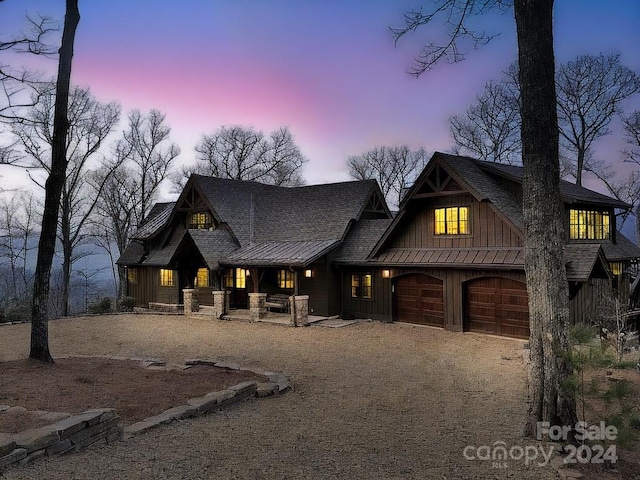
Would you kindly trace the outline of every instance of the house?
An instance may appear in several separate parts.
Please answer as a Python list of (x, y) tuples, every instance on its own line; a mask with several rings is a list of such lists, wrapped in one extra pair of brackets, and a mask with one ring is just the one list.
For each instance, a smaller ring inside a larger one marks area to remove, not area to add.
[(230, 293), (230, 308), (248, 308), (248, 293), (255, 292), (288, 294), (301, 293), (309, 295), (309, 313), (327, 316), (341, 314), (340, 289), (340, 274), (329, 260), (330, 254), (344, 241), (354, 223), (371, 219), (386, 219), (388, 225), (392, 216), (376, 181), (372, 180), (287, 188), (251, 182), (192, 175), (176, 202), (156, 205), (134, 236), (118, 262), (127, 267), (127, 294), (135, 298), (138, 306), (146, 306), (150, 303), (181, 304), (183, 288), (197, 288), (200, 305), (210, 305), (214, 299), (211, 291), (225, 289)]
[[(400, 211), (372, 249), (365, 262), (358, 262), (358, 267), (380, 272), (391, 281), (382, 282), (372, 305), (344, 296), (344, 310), (355, 316), (370, 315), (383, 320), (397, 320), (442, 327), (452, 330), (482, 332), (514, 337), (528, 338), (528, 301), (524, 268), (524, 247), (522, 201), (522, 168), (436, 152), (401, 202)], [(597, 320), (596, 306), (603, 294), (614, 286), (624, 298), (628, 298), (629, 265), (640, 257), (640, 249), (616, 230), (616, 211), (630, 208), (628, 204), (564, 181), (561, 185), (561, 198), (566, 237), (565, 257), (570, 291), (570, 313), (572, 322)], [(343, 264), (350, 265), (349, 259), (343, 258)]]
[[(247, 308), (247, 292), (309, 294), (309, 313), (417, 323), (459, 331), (482, 332), (514, 337), (528, 337), (528, 307), (524, 264), (522, 200), (522, 168), (483, 161), (436, 152), (402, 200), (398, 214), (392, 217), (375, 180), (288, 188), (193, 175), (176, 202), (156, 205), (117, 263), (127, 266), (127, 291), (141, 307), (153, 302), (182, 303), (182, 288), (197, 287), (201, 304), (208, 304), (214, 290), (228, 290), (232, 308)], [(570, 291), (571, 321), (596, 321), (596, 306), (602, 295), (615, 289), (622, 298), (629, 298), (629, 266), (640, 257), (640, 249), (616, 230), (616, 213), (631, 208), (627, 204), (565, 181), (560, 184), (566, 237), (565, 258)]]

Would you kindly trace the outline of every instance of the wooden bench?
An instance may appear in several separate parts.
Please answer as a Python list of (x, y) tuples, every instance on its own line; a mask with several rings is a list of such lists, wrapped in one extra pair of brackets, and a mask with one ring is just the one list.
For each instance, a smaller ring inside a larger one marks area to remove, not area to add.
[(289, 295), (283, 294), (272, 294), (268, 295), (265, 303), (265, 307), (270, 311), (273, 309), (277, 309), (282, 312), (287, 313), (289, 312)]

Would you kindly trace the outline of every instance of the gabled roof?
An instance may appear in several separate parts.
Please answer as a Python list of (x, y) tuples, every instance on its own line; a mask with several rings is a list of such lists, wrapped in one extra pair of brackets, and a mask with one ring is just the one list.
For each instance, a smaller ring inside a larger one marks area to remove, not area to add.
[[(568, 204), (581, 203), (605, 206), (628, 210), (631, 205), (614, 198), (599, 193), (567, 181), (561, 179), (560, 184), (560, 189), (561, 199)], [(482, 169), (510, 179), (518, 183), (522, 183), (523, 168), (519, 166), (508, 165), (477, 160), (474, 160)]]
[(189, 236), (193, 241), (210, 269), (217, 269), (224, 258), (230, 253), (238, 249), (239, 245), (229, 231), (224, 228), (219, 228), (212, 231), (192, 229), (187, 230)]
[(572, 281), (585, 282), (589, 280), (593, 274), (600, 277), (608, 277), (610, 274), (607, 265), (601, 246), (597, 243), (589, 244), (569, 244), (564, 247), (564, 259), (567, 271), (567, 280)]
[(137, 230), (131, 238), (142, 240), (152, 237), (154, 235), (167, 224), (175, 205), (175, 202), (170, 202), (166, 203), (157, 203), (153, 206), (151, 211), (142, 224), (138, 226)]
[(331, 260), (336, 263), (363, 264), (367, 264), (367, 259), (377, 242), (392, 222), (392, 219), (361, 219), (353, 224), (342, 244), (331, 253)]
[[(392, 223), (373, 249), (372, 258), (379, 254), (386, 241), (398, 225), (402, 223), (406, 215), (408, 204), (417, 196), (433, 170), (439, 165), (446, 170), (459, 185), (464, 188), (479, 202), (489, 202), (499, 215), (522, 234), (524, 229), (522, 203), (504, 184), (504, 179), (521, 184), (523, 167), (482, 161), (468, 157), (435, 152), (425, 168), (405, 195), (400, 205), (400, 210)], [(630, 205), (615, 199), (565, 181), (561, 181), (561, 197), (564, 202), (571, 203), (596, 205), (614, 208), (629, 209)], [(610, 253), (625, 258), (638, 257), (640, 250), (618, 233), (619, 244), (603, 244), (607, 258), (611, 260)]]
[[(352, 223), (374, 211), (374, 215), (392, 217), (376, 180), (357, 181), (297, 187), (280, 187), (251, 182), (192, 175), (176, 203), (155, 205), (149, 218), (133, 238), (119, 262), (124, 265), (145, 264), (158, 266), (164, 265), (173, 258), (183, 237), (177, 237), (179, 231), (184, 231), (184, 227), (177, 227), (174, 220), (191, 192), (197, 192), (196, 198), (202, 201), (199, 205), (209, 209), (214, 217), (217, 228), (210, 230), (189, 230), (188, 234), (211, 269), (221, 264), (254, 266), (271, 265), (299, 266), (308, 264), (337, 246), (343, 241)], [(172, 230), (171, 237), (159, 248), (152, 248), (147, 258), (143, 257), (142, 241)]]
[[(375, 180), (346, 182), (298, 187), (280, 187), (251, 182), (223, 179), (198, 175), (193, 175), (192, 180), (201, 190), (212, 208), (217, 220), (227, 224), (242, 246), (252, 243), (302, 241), (339, 240), (343, 238), (350, 221), (358, 219), (371, 195), (382, 195)], [(387, 208), (386, 213), (390, 216)]]

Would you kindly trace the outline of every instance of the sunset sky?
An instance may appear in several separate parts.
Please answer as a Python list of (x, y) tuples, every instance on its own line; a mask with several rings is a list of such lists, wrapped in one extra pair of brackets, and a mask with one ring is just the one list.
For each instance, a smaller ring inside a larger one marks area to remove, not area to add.
[[(98, 1), (80, 0), (81, 20), (77, 35), (72, 79), (75, 84), (89, 86), (96, 97), (103, 101), (119, 100), (125, 112), (136, 107), (144, 112), (154, 107), (166, 113), (173, 138), (183, 149), (178, 161), (189, 164), (193, 159), (193, 148), (201, 134), (212, 132), (222, 125), (243, 124), (268, 132), (282, 125), (289, 126), (305, 156), (310, 159), (303, 174), (308, 184), (347, 180), (346, 158), (377, 145), (400, 145), (445, 151), (452, 147), (447, 120), (451, 115), (462, 113), (489, 80), (498, 78), (516, 56), (515, 26), (512, 12), (476, 18), (477, 24), (490, 33), (502, 33), (492, 43), (468, 54), (467, 61), (453, 65), (443, 64), (417, 79), (406, 73), (428, 31), (417, 32), (395, 47), (388, 26), (402, 26), (403, 11), (420, 6), (421, 2), (409, 0), (308, 0), (177, 0), (160, 2), (123, 0)], [(557, 61), (564, 62), (586, 53), (620, 53), (623, 64), (640, 72), (640, 2), (636, 0), (557, 0), (555, 10), (555, 40)], [(26, 10), (62, 18), (64, 0), (6, 0), (0, 4), (0, 32), (15, 32), (21, 27)], [(620, 142), (613, 138), (600, 143), (599, 155), (618, 158)], [(628, 108), (640, 109), (638, 98)], [(423, 2), (427, 11), (431, 2)]]

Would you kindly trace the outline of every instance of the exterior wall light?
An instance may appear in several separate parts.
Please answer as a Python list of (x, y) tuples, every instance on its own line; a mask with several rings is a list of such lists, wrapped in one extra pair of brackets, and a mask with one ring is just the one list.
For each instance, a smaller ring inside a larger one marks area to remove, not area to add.
[(312, 270), (310, 269), (306, 269), (304, 273), (304, 274), (306, 278), (311, 278), (312, 276)]
[(390, 271), (389, 269), (386, 269), (382, 270), (382, 278), (390, 278)]

